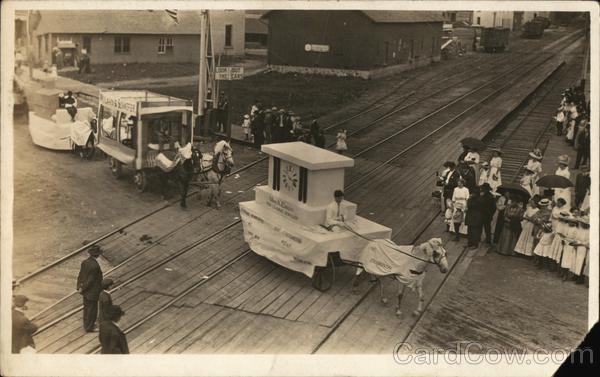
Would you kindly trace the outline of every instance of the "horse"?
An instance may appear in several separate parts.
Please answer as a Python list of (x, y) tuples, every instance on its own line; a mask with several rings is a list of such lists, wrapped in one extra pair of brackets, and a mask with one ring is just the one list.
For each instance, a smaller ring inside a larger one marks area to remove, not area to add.
[(194, 147), (190, 143), (183, 148), (179, 148), (173, 160), (174, 167), (167, 171), (163, 170), (159, 175), (161, 182), (161, 195), (163, 199), (167, 197), (168, 181), (170, 180), (178, 184), (180, 191), (181, 198), (180, 205), (183, 209), (187, 208), (186, 200), (189, 186), (194, 177), (196, 169), (200, 165), (201, 153)]
[(210, 208), (214, 201), (218, 210), (221, 206), (220, 199), (221, 191), (221, 187), (224, 177), (231, 172), (232, 167), (234, 166), (233, 151), (229, 143), (220, 140), (215, 146), (213, 153), (206, 153), (201, 155), (201, 160), (199, 164), (195, 165), (196, 169), (195, 174), (201, 176), (201, 185), (209, 190), (209, 199), (207, 204)]
[[(423, 310), (424, 297), (423, 292), (423, 282), (427, 267), (431, 264), (437, 265), (440, 272), (444, 274), (448, 272), (448, 263), (445, 249), (443, 248), (441, 239), (437, 238), (433, 238), (419, 245), (413, 246), (408, 254), (410, 263), (407, 275), (396, 274), (386, 275), (378, 275), (368, 272), (374, 276), (380, 287), (380, 300), (385, 305), (388, 301), (384, 294), (384, 289), (380, 278), (386, 276), (391, 276), (398, 284), (398, 288), (396, 313), (397, 317), (402, 315), (400, 308), (406, 286), (417, 293), (419, 299), (417, 308), (412, 314), (417, 317)], [(365, 271), (363, 267), (358, 267), (353, 282), (354, 290), (360, 284), (360, 278)]]

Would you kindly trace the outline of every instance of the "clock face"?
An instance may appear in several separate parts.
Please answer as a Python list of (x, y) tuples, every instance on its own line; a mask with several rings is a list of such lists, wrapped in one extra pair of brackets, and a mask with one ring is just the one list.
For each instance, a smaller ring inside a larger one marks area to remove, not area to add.
[(287, 164), (282, 171), (282, 179), (284, 187), (289, 191), (295, 191), (298, 185), (298, 172), (296, 166)]

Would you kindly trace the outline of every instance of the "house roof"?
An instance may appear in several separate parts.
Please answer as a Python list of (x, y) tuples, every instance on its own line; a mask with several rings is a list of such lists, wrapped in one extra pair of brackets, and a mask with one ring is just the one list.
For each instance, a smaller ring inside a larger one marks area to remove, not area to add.
[(191, 11), (178, 11), (178, 25), (168, 15), (164, 10), (96, 10), (90, 11), (78, 10), (68, 11), (41, 11), (41, 20), (36, 32), (37, 34), (56, 33), (99, 33), (122, 34), (200, 34), (201, 17), (199, 12)]
[[(442, 12), (430, 11), (369, 11), (361, 10), (360, 12), (376, 23), (409, 23), (432, 22), (443, 22), (444, 18)], [(262, 18), (267, 18), (272, 11), (270, 11), (263, 14)]]
[(406, 23), (429, 22), (442, 22), (444, 19), (442, 12), (428, 11), (360, 11), (363, 13), (373, 21), (377, 23)]

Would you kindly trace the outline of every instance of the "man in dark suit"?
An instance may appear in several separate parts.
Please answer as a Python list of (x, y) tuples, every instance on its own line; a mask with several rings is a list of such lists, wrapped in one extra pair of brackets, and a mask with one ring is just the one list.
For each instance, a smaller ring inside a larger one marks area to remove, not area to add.
[(100, 323), (99, 338), (101, 345), (101, 354), (129, 354), (129, 351), (126, 337), (124, 332), (120, 328), (117, 323), (121, 318), (124, 313), (119, 305), (110, 307), (107, 313), (109, 317), (108, 319)]
[(491, 224), (494, 215), (496, 211), (496, 200), (491, 193), (491, 188), (488, 183), (484, 183), (480, 188), (482, 211), (482, 227), (486, 235), (485, 242), (491, 245), (492, 241)]
[(480, 195), (479, 188), (474, 188), (470, 193), (470, 197), (467, 202), (467, 208), (465, 222), (468, 228), (468, 248), (477, 248), (481, 237), (483, 221), (483, 212), (482, 199)]
[(33, 337), (33, 334), (37, 331), (38, 327), (34, 324), (25, 316), (24, 312), (27, 308), (26, 303), (29, 299), (23, 295), (16, 295), (13, 299), (14, 304), (12, 311), (12, 353), (20, 353), (22, 349), (29, 346), (30, 347), (35, 348)]
[(96, 260), (101, 253), (100, 247), (94, 244), (87, 252), (91, 255), (81, 263), (80, 271), (77, 280), (77, 290), (83, 297), (83, 325), (86, 332), (90, 332), (94, 331), (98, 308), (98, 301), (100, 293), (102, 289), (102, 283), (103, 275), (99, 264)]

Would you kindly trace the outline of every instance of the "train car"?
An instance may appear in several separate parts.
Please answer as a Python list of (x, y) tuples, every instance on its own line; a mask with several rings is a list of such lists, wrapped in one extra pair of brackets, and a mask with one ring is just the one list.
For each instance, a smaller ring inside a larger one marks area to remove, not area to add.
[(502, 52), (508, 47), (510, 30), (506, 28), (500, 28), (496, 27), (494, 28), (485, 28), (481, 29), (480, 45), (484, 50), (486, 52)]
[(524, 38), (541, 38), (543, 34), (544, 30), (545, 23), (540, 19), (535, 19), (525, 23), (523, 26), (523, 31), (521, 36)]

